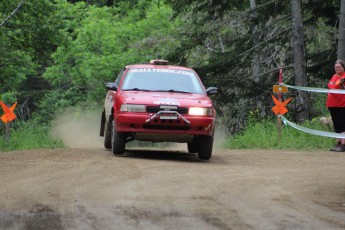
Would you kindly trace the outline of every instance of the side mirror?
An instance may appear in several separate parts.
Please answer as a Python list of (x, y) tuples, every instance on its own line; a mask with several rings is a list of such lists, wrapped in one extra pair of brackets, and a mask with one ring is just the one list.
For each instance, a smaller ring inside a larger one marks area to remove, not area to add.
[(106, 85), (106, 89), (114, 91), (117, 91), (117, 87), (115, 83), (113, 82), (107, 82)]
[(210, 87), (206, 89), (206, 93), (208, 96), (216, 94), (218, 92), (218, 88), (216, 87)]

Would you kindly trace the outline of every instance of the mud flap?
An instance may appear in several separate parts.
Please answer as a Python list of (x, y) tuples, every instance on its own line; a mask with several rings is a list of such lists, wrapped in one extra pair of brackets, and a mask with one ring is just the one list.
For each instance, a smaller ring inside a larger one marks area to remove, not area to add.
[(105, 122), (105, 111), (103, 111), (102, 114), (101, 118), (100, 131), (100, 136), (102, 136), (103, 138), (104, 134)]

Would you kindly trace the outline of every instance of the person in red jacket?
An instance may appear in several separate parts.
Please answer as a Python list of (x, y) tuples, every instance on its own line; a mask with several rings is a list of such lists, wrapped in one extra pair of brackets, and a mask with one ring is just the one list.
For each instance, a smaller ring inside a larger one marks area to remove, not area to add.
[[(338, 133), (345, 133), (345, 94), (328, 93), (328, 96), (326, 101), (326, 105), (330, 112), (335, 132)], [(328, 84), (328, 89), (345, 89), (345, 62), (341, 60), (337, 60), (335, 63), (335, 73), (332, 77)], [(340, 152), (345, 152), (345, 139), (336, 138), (336, 145), (329, 150), (333, 151)]]

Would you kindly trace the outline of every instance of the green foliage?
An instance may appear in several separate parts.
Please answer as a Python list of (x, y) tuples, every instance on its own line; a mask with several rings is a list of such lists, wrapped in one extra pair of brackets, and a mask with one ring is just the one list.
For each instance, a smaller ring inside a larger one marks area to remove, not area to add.
[[(176, 42), (173, 38), (171, 32), (175, 24), (169, 20), (172, 14), (171, 9), (163, 4), (157, 5), (157, 1), (148, 2), (141, 0), (134, 6), (124, 3), (115, 8), (87, 6), (82, 2), (72, 5), (62, 0), (58, 0), (60, 8), (58, 12), (66, 21), (66, 27), (61, 30), (65, 35), (65, 41), (52, 56), (54, 60), (54, 65), (48, 68), (44, 75), (51, 83), (54, 87), (63, 89), (68, 88), (80, 89), (79, 92), (83, 92), (86, 100), (87, 98), (99, 101), (103, 100), (105, 92), (104, 87), (105, 82), (115, 80), (114, 76), (118, 74), (124, 66), (133, 63), (147, 62), (158, 54), (164, 56), (168, 53), (170, 48), (175, 46)], [(118, 12), (126, 12), (126, 15), (120, 14)]]
[(313, 112), (313, 117), (324, 116), (330, 116), (328, 108), (326, 106), (326, 102), (327, 94), (325, 93), (317, 93), (312, 95), (313, 107), (312, 114)]
[(86, 99), (81, 97), (81, 93), (76, 91), (73, 89), (68, 89), (66, 90), (53, 90), (48, 93), (42, 98), (37, 106), (39, 113), (34, 114), (35, 120), (38, 123), (48, 125), (51, 120), (55, 117), (55, 115), (60, 113), (63, 109), (68, 107), (73, 106), (85, 100)]
[[(181, 43), (170, 56), (172, 60), (195, 68), (201, 76), (204, 83), (208, 86), (215, 86), (219, 87), (219, 93), (214, 97), (217, 107), (217, 114), (222, 117), (228, 133), (234, 134), (241, 130), (245, 127), (246, 115), (249, 111), (258, 110), (259, 118), (263, 119), (270, 115), (272, 87), (278, 80), (278, 69), (283, 66), (283, 83), (294, 85), (295, 75), (293, 67), (293, 50), (291, 44), (291, 11), (289, 1), (272, 1), (256, 0), (256, 6), (254, 10), (250, 8), (249, 1), (226, 1), (166, 0), (172, 7), (176, 15), (186, 21), (178, 30)], [(336, 55), (336, 34), (338, 30), (336, 26), (337, 14), (335, 10), (339, 10), (339, 1), (318, 1), (302, 1), (302, 6), (305, 23), (306, 66), (308, 79), (307, 86), (326, 87), (324, 79), (329, 79), (333, 70), (331, 67)], [(318, 100), (320, 96), (310, 95), (312, 109), (308, 109), (309, 118), (320, 115), (320, 111), (324, 110)], [(296, 114), (300, 107), (297, 103), (297, 99), (290, 103), (290, 114)], [(299, 92), (292, 90), (291, 95), (294, 99), (299, 97)], [(254, 69), (258, 70), (259, 74), (255, 75)], [(320, 10), (321, 8), (329, 11)]]
[(0, 93), (3, 93), (7, 91), (15, 91), (18, 87), (22, 81), (26, 79), (26, 75), (33, 73), (34, 67), (35, 66), (31, 59), (29, 54), (24, 51), (18, 50), (21, 48), (16, 48), (16, 42), (6, 37), (6, 33), (2, 33), (0, 26), (0, 54), (1, 52), (0, 59)]
[[(31, 0), (25, 2), (19, 10), (0, 27), (0, 97), (5, 99), (7, 103), (12, 103), (17, 100), (19, 106), (25, 102), (29, 102), (29, 106), (28, 110), (35, 111), (34, 100), (41, 97), (43, 91), (49, 89), (49, 84), (41, 78), (41, 74), (45, 69), (45, 67), (51, 64), (51, 60), (50, 56), (60, 42), (61, 38), (58, 28), (61, 27), (61, 20), (55, 14), (56, 10), (54, 1), (48, 0)], [(15, 0), (13, 1), (0, 1), (0, 21), (8, 17), (16, 8), (21, 1)]]
[[(289, 126), (282, 125), (282, 130), (281, 139), (279, 139), (278, 130), (278, 125), (275, 119), (249, 123), (245, 130), (238, 134), (230, 137), (225, 141), (224, 147), (232, 149), (280, 149), (301, 150), (301, 149), (308, 150), (328, 150), (335, 142), (334, 138), (330, 138), (313, 135), (299, 131)], [(328, 129), (320, 125), (319, 120), (315, 118), (313, 120), (305, 122), (303, 126), (311, 129), (329, 131)]]
[(313, 24), (305, 27), (306, 43), (306, 49), (308, 54), (307, 58), (308, 58), (307, 68), (309, 77), (309, 83), (318, 87), (327, 87), (327, 81), (334, 73), (333, 65), (331, 65), (335, 62), (336, 54), (336, 40), (332, 38), (337, 37), (337, 29), (332, 25), (326, 25), (326, 18), (318, 18)]
[(15, 92), (11, 91), (9, 92), (7, 92), (0, 95), (0, 100), (4, 102), (6, 104), (12, 104), (16, 102)]
[[(18, 72), (16, 75), (12, 74), (10, 80), (15, 82), (17, 78), (21, 80), (29, 75), (34, 74), (33, 67), (40, 68), (48, 63), (49, 63), (49, 56), (59, 42), (60, 38), (57, 28), (60, 26), (61, 22), (55, 15), (55, 4), (49, 0), (31, 0), (25, 2), (19, 10), (19, 12), (11, 18), (0, 28), (1, 56), (1, 67), (10, 72), (12, 66)], [(16, 0), (17, 1), (0, 1), (0, 11), (1, 18), (7, 18), (18, 5), (20, 1)], [(17, 74), (21, 74), (20, 78)]]
[(64, 146), (61, 140), (56, 139), (49, 135), (49, 127), (39, 124), (32, 122), (24, 122), (16, 121), (15, 126), (11, 129), (10, 138), (8, 142), (5, 139), (4, 129), (0, 125), (0, 131), (2, 131), (0, 137), (0, 152), (6, 151), (21, 150), (33, 149), (48, 148), (60, 148)]

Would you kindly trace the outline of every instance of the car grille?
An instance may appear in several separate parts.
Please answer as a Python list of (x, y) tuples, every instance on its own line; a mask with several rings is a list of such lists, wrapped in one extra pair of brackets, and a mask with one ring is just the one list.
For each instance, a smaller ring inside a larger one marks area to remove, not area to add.
[[(146, 109), (147, 112), (150, 113), (156, 113), (162, 110), (165, 111), (162, 109), (160, 109), (160, 106), (147, 106)], [(172, 109), (168, 111), (176, 111), (180, 114), (187, 114), (188, 112), (188, 108), (183, 107), (179, 107), (176, 109)]]

